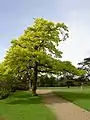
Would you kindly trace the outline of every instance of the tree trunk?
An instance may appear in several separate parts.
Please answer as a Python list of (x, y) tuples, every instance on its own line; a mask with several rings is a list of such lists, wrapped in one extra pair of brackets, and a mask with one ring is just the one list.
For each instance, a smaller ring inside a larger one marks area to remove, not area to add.
[(31, 89), (32, 87), (33, 80), (31, 78)]
[(34, 76), (32, 84), (32, 94), (36, 96), (37, 94), (36, 95), (37, 83), (37, 76), (38, 72), (37, 67), (37, 62), (35, 62), (34, 71)]
[(28, 82), (29, 91), (31, 91), (32, 87), (32, 77), (29, 77)]
[(28, 72), (27, 71), (27, 75), (28, 87), (29, 92), (31, 89), (31, 81), (30, 83), (31, 79), (30, 81), (30, 76)]
[(30, 79), (28, 81), (29, 92), (31, 88)]

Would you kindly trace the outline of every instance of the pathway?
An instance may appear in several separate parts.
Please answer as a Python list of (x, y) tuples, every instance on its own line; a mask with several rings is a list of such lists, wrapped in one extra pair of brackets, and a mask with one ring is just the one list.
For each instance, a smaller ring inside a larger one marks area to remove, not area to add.
[(51, 90), (38, 90), (37, 92), (42, 95), (44, 99), (43, 99), (46, 106), (50, 108), (55, 114), (57, 118), (57, 120), (90, 120), (90, 112), (87, 111), (79, 107), (72, 103), (61, 98), (60, 98), (51, 92)]

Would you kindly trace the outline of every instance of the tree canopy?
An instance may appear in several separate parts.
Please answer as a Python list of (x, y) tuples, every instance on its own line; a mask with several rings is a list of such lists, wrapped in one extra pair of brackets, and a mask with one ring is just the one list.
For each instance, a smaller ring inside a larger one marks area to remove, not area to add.
[(58, 49), (58, 46), (61, 44), (59, 43), (65, 41), (68, 37), (68, 27), (63, 23), (56, 23), (46, 20), (42, 18), (36, 18), (35, 20), (34, 18), (34, 23), (25, 30), (24, 29), (24, 33), (17, 39), (11, 41), (11, 46), (7, 53), (4, 61), (5, 69), (5, 73), (7, 74), (11, 72), (13, 77), (20, 80), (26, 77), (26, 78), (29, 82), (29, 85), (32, 80), (32, 91), (36, 96), (37, 80), (38, 75), (42, 74), (43, 73), (53, 74), (60, 75), (63, 73), (67, 72), (73, 74), (78, 74), (78, 73), (77, 69), (73, 66), (71, 62), (67, 61), (61, 61), (61, 59), (63, 52)]

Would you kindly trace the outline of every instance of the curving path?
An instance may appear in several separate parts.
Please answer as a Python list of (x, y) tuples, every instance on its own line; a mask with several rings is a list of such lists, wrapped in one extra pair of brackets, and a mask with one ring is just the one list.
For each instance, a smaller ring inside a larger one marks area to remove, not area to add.
[(43, 100), (46, 106), (52, 110), (56, 116), (57, 118), (57, 120), (90, 120), (90, 112), (87, 111), (79, 107), (72, 103), (61, 98), (60, 98), (54, 94), (53, 94), (51, 90), (37, 90), (38, 94), (42, 95), (43, 96)]

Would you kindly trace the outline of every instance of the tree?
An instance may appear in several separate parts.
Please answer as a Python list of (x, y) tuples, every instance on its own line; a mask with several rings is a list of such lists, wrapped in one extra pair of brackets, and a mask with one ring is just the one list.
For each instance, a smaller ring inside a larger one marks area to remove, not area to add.
[(5, 66), (3, 62), (0, 64), (0, 99), (5, 98), (10, 94), (11, 87), (10, 82), (10, 77), (8, 73), (8, 76), (5, 72)]
[(75, 73), (76, 72), (76, 68), (68, 61), (61, 61), (60, 58), (62, 57), (62, 53), (58, 48), (60, 42), (66, 40), (68, 37), (68, 30), (67, 26), (63, 23), (56, 23), (46, 20), (42, 18), (36, 18), (38, 19), (34, 19), (34, 22), (32, 26), (28, 27), (20, 37), (16, 40), (12, 40), (12, 45), (7, 53), (5, 60), (5, 63), (8, 69), (8, 66), (14, 73), (17, 77), (19, 73), (21, 75), (19, 76), (24, 76), (27, 72), (27, 76), (28, 80), (32, 79), (32, 92), (35, 96), (36, 95), (37, 83), (37, 77), (40, 73), (59, 74), (64, 71), (69, 72)]
[(83, 76), (85, 77), (89, 77), (90, 75), (90, 58), (84, 58), (84, 60), (82, 62), (78, 63), (79, 67), (80, 68), (77, 68), (81, 70), (81, 74), (85, 75)]

